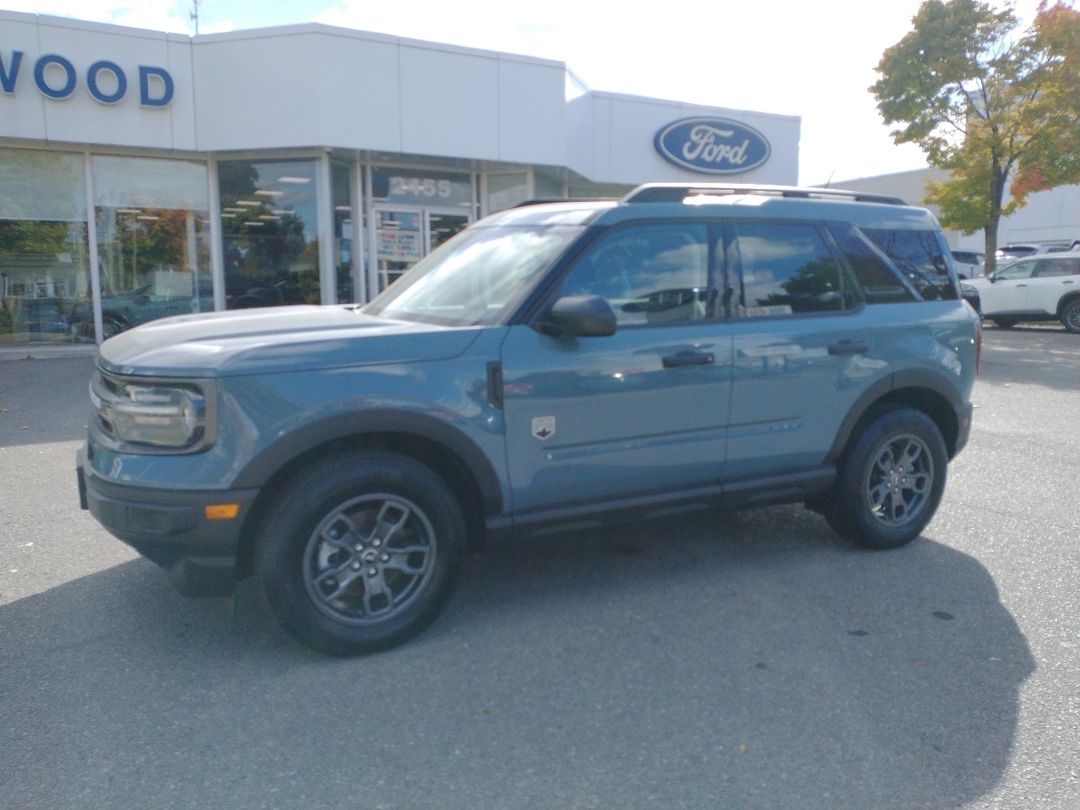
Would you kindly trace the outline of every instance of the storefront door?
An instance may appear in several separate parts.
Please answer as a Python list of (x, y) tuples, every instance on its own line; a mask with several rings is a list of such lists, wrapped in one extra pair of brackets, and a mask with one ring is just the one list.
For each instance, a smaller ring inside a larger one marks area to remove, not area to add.
[(378, 206), (375, 210), (376, 238), (376, 263), (379, 291), (385, 289), (421, 258), (467, 226), (472, 218), (459, 210), (441, 210), (437, 208), (394, 206)]

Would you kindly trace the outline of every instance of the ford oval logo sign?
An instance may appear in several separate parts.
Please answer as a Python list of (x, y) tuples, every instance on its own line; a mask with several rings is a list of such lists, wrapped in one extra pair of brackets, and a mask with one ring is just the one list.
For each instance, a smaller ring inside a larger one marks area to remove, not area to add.
[(764, 136), (749, 126), (725, 119), (701, 117), (682, 119), (666, 126), (657, 133), (654, 141), (657, 151), (668, 161), (678, 166), (698, 172), (713, 174), (731, 174), (745, 172), (764, 164), (770, 156), (771, 148)]

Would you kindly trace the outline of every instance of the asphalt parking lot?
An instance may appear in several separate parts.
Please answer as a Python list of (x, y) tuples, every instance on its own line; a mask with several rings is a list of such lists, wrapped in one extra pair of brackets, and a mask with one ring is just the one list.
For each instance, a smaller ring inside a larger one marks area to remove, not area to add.
[(912, 808), (1080, 808), (1080, 337), (1050, 326), (987, 331), (971, 444), (952, 465), (943, 506), (921, 539), (893, 553), (857, 551), (836, 538), (819, 517), (792, 505), (731, 514), (707, 512), (600, 533), (569, 534), (541, 543), (499, 548), (470, 560), (448, 610), (426, 633), (400, 649), (370, 657), (342, 660), (319, 657), (289, 640), (264, 613), (251, 587), (233, 599), (189, 600), (176, 594), (158, 569), (112, 538), (78, 507), (73, 459), (85, 427), (90, 357), (0, 361), (0, 806), (14, 808), (717, 808), (908, 810)]

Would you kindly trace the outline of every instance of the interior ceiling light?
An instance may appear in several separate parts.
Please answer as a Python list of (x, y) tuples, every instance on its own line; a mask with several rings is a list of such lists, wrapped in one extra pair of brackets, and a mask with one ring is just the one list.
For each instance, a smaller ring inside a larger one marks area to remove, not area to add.
[(254, 207), (260, 207), (263, 205), (262, 201), (254, 200), (237, 200), (235, 204), (239, 206)]
[(284, 193), (284, 191), (275, 189), (259, 189), (254, 192), (254, 194), (259, 196), (274, 197), (282, 196)]
[(294, 176), (284, 176), (278, 178), (276, 182), (292, 184), (306, 184), (310, 183), (310, 178)]

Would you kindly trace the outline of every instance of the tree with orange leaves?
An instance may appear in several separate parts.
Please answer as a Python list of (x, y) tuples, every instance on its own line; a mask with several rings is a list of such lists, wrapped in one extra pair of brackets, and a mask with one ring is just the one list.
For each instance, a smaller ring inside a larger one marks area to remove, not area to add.
[(927, 202), (939, 206), (943, 225), (969, 233), (984, 228), (987, 272), (993, 272), (999, 219), (1023, 206), (1032, 192), (1080, 182), (1080, 12), (1062, 2), (1041, 1), (1033, 25), (1020, 33), (1011, 7), (998, 10), (979, 0), (926, 0), (913, 18), (911, 32), (884, 53), (876, 69), (881, 77), (871, 88), (885, 123), (901, 125), (891, 133), (897, 143), (915, 143), (923, 149), (930, 165), (950, 171), (947, 180), (928, 184)]

